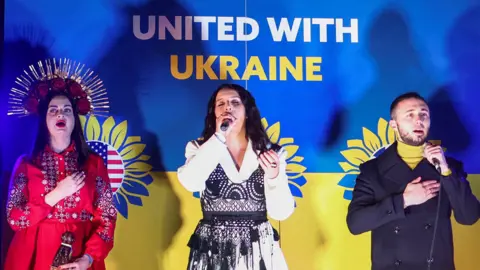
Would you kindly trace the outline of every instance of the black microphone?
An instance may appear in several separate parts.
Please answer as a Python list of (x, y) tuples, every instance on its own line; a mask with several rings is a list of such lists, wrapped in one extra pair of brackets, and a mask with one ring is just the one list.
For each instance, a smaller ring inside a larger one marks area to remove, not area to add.
[(227, 130), (231, 122), (231, 120), (227, 119), (225, 119), (222, 123), (220, 127), (220, 128), (224, 133)]
[(438, 172), (441, 173), (440, 163), (438, 159), (436, 158), (432, 158), (432, 160), (433, 164)]

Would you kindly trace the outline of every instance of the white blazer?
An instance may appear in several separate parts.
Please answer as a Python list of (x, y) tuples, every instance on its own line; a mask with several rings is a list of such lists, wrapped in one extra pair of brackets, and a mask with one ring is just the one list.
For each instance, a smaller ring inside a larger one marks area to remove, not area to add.
[[(185, 154), (186, 160), (185, 164), (177, 169), (177, 175), (180, 182), (189, 192), (202, 192), (205, 188), (205, 183), (209, 176), (219, 163), (230, 180), (235, 183), (241, 183), (249, 179), (250, 175), (260, 166), (255, 151), (253, 150), (251, 140), (249, 140), (242, 165), (238, 171), (225, 144), (218, 137), (213, 135), (207, 141), (200, 146), (195, 142), (189, 142), (186, 146)], [(286, 173), (286, 160), (287, 152), (283, 147), (279, 152), (279, 173), (276, 178), (270, 179), (265, 176), (265, 191), (267, 211), (268, 215), (273, 219), (281, 221), (286, 219), (294, 212), (294, 199), (288, 185), (288, 177)]]

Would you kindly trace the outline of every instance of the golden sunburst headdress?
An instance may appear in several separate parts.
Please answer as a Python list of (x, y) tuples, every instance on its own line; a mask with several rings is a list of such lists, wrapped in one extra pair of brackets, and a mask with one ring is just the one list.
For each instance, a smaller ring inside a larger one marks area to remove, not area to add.
[(39, 61), (36, 68), (33, 64), (29, 66), (29, 73), (26, 69), (23, 74), (16, 78), (15, 82), (20, 88), (13, 87), (10, 91), (9, 96), (9, 106), (8, 115), (15, 115), (24, 116), (37, 113), (40, 101), (46, 97), (52, 91), (62, 92), (66, 94), (74, 100), (78, 113), (81, 115), (93, 114), (103, 116), (108, 115), (109, 103), (107, 93), (102, 80), (89, 69), (82, 73), (86, 65), (64, 58), (62, 59), (48, 59), (43, 62)]

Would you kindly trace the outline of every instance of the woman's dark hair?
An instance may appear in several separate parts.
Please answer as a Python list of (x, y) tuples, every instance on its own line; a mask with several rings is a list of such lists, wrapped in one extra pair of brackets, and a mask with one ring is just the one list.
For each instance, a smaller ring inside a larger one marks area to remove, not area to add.
[(261, 117), (254, 98), (248, 90), (237, 84), (221, 84), (212, 95), (208, 103), (207, 115), (205, 118), (205, 126), (202, 135), (203, 141), (207, 141), (216, 131), (216, 125), (215, 106), (217, 94), (224, 89), (230, 89), (237, 92), (246, 110), (245, 114), (246, 116), (245, 120), (246, 132), (247, 137), (251, 139), (253, 149), (262, 153), (268, 150), (270, 144), (273, 147), (263, 126), (261, 121)]
[(86, 141), (83, 133), (79, 116), (76, 106), (75, 101), (69, 96), (65, 93), (59, 92), (55, 92), (51, 91), (46, 97), (45, 99), (41, 100), (38, 106), (38, 114), (39, 116), (37, 133), (32, 153), (32, 158), (36, 158), (40, 156), (43, 152), (45, 148), (50, 142), (50, 134), (47, 127), (46, 118), (48, 110), (49, 105), (52, 99), (59, 96), (64, 96), (71, 102), (72, 106), (75, 124), (71, 135), (71, 139), (75, 144), (76, 151), (78, 155), (78, 159), (79, 167), (82, 167), (85, 163), (90, 153), (90, 149)]

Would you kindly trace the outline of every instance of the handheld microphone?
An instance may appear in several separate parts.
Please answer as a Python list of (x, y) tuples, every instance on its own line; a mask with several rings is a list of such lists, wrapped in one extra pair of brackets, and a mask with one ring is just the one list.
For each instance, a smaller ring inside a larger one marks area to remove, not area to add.
[(232, 122), (233, 121), (229, 119), (225, 119), (220, 126), (220, 130), (224, 132), (227, 131), (228, 128)]
[[(266, 146), (267, 150), (270, 150), (272, 147), (272, 145), (269, 141)], [(271, 165), (272, 168), (275, 168), (279, 165), (275, 162), (272, 162)]]
[(231, 122), (231, 120), (227, 119), (225, 119), (222, 123), (220, 127), (220, 128), (224, 133), (227, 130)]
[(433, 164), (438, 172), (441, 173), (440, 163), (438, 159), (437, 158), (433, 158), (432, 160)]

